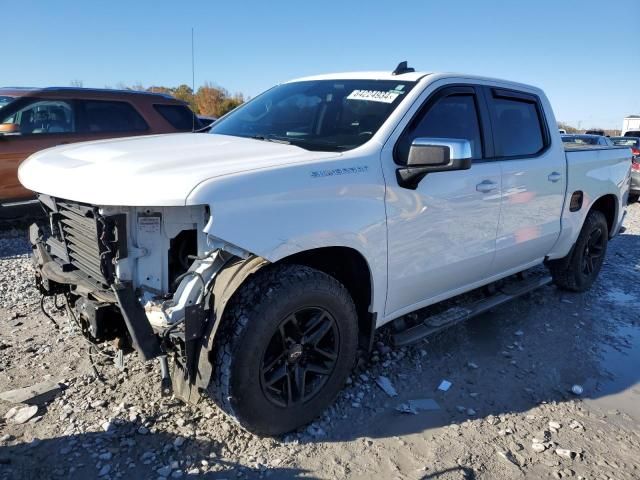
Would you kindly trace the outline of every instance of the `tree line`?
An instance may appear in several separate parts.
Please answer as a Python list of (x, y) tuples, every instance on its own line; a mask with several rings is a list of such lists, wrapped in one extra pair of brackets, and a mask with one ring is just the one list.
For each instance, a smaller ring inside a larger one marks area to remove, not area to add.
[[(116, 85), (116, 89), (148, 92), (166, 94), (183, 101), (187, 103), (196, 114), (206, 116), (220, 117), (245, 102), (244, 94), (240, 93), (232, 94), (227, 90), (210, 82), (206, 82), (194, 92), (192, 87), (182, 84), (176, 87), (156, 86), (152, 86), (146, 87), (141, 84), (128, 85), (121, 83)], [(72, 80), (70, 86), (79, 87), (83, 87), (83, 82), (80, 80)], [(108, 86), (104, 88), (112, 88)]]
[(196, 114), (208, 116), (220, 117), (245, 102), (244, 94), (240, 93), (230, 94), (225, 88), (218, 86), (210, 82), (206, 82), (194, 92), (191, 86), (184, 84), (175, 87), (153, 86), (144, 89), (149, 92), (167, 94), (187, 103)]

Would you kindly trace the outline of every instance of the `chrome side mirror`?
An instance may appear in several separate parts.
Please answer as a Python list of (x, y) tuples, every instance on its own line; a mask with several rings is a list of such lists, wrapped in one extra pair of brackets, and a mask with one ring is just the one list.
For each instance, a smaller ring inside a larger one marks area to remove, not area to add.
[(415, 189), (421, 180), (429, 173), (470, 169), (472, 162), (472, 151), (470, 142), (465, 139), (433, 138), (415, 138), (412, 143), (409, 152), (406, 166), (397, 169), (397, 178), (400, 185), (406, 188)]

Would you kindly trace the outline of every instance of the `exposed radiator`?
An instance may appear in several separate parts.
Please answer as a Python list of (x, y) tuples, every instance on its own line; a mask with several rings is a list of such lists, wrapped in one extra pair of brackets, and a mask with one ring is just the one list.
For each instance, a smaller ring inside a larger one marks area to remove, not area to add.
[(98, 225), (93, 208), (63, 201), (58, 201), (59, 224), (63, 242), (66, 247), (69, 263), (95, 280), (104, 283), (108, 283), (101, 266), (101, 255), (105, 248), (100, 246)]

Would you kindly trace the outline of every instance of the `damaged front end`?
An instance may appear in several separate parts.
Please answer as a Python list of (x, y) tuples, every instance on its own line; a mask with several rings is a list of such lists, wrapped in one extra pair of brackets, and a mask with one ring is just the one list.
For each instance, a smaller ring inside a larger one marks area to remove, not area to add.
[(162, 392), (168, 395), (172, 390), (167, 359), (170, 355), (174, 360), (174, 386), (178, 385), (182, 397), (189, 401), (197, 388), (206, 388), (208, 379), (197, 375), (198, 365), (210, 346), (211, 328), (207, 329), (208, 320), (212, 318), (212, 293), (216, 277), (227, 263), (249, 257), (248, 253), (226, 245), (204, 233), (210, 214), (206, 206), (166, 207), (100, 207), (40, 195), (39, 199), (48, 214), (48, 225), (32, 224), (29, 231), (38, 288), (44, 296), (65, 295), (71, 314), (76, 320), (85, 336), (94, 344), (113, 341), (121, 353), (136, 351), (146, 361), (159, 357), (163, 377)]

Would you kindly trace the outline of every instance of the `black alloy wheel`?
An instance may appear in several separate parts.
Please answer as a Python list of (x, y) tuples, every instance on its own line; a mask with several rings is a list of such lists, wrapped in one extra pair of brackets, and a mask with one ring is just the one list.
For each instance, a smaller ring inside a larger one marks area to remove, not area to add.
[(609, 233), (607, 220), (603, 213), (593, 209), (587, 215), (572, 251), (565, 258), (549, 262), (548, 266), (552, 275), (554, 282), (559, 288), (575, 292), (582, 292), (589, 289), (595, 281), (604, 262), (607, 248)]
[(585, 276), (591, 276), (596, 268), (601, 262), (605, 247), (605, 234), (601, 228), (595, 228), (590, 234), (586, 243), (583, 254), (582, 271)]
[(266, 397), (277, 406), (288, 407), (294, 404), (305, 403), (315, 397), (322, 388), (333, 371), (339, 354), (339, 333), (336, 321), (328, 311), (321, 307), (306, 307), (295, 312), (283, 319), (264, 352), (261, 367), (261, 386)]
[(221, 319), (221, 327), (212, 356), (214, 367), (208, 391), (223, 411), (244, 428), (257, 434), (278, 435), (299, 428), (320, 415), (335, 399), (356, 362), (358, 339), (358, 319), (354, 302), (346, 288), (332, 276), (307, 266), (292, 264), (283, 264), (265, 267), (249, 278), (232, 297)]

